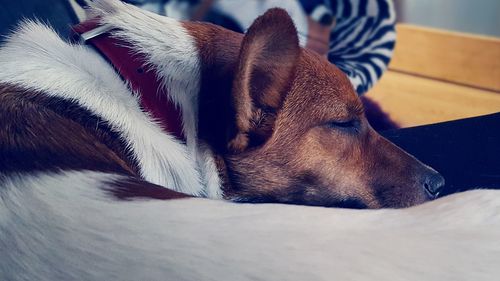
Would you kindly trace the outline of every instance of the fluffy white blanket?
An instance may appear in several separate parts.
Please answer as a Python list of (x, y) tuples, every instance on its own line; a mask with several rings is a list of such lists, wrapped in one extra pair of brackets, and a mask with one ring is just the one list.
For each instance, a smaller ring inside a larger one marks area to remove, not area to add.
[(500, 191), (482, 190), (458, 194), (410, 209), (390, 210), (351, 210), (269, 204), (258, 205), (230, 203), (216, 200), (204, 199), (118, 201), (98, 188), (119, 176), (82, 172), (32, 177), (15, 177), (3, 182), (0, 192), (0, 279), (5, 280), (440, 280), (498, 280), (500, 255)]

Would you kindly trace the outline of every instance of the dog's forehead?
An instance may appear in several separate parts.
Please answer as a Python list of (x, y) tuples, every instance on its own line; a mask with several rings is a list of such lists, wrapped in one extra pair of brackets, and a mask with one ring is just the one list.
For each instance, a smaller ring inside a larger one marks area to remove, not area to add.
[(304, 49), (297, 64), (296, 73), (291, 90), (285, 101), (285, 106), (288, 106), (297, 111), (296, 114), (303, 114), (314, 119), (347, 119), (362, 114), (362, 103), (356, 94), (352, 85), (346, 75), (339, 69), (323, 58)]

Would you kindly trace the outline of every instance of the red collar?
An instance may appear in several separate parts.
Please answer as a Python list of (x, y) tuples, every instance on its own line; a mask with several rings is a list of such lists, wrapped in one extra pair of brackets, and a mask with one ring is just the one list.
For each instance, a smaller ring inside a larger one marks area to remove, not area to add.
[(161, 84), (154, 71), (146, 65), (146, 60), (144, 56), (137, 54), (132, 54), (132, 50), (130, 44), (110, 36), (106, 29), (99, 31), (99, 24), (97, 20), (90, 20), (73, 26), (74, 32), (80, 35), (86, 35), (85, 42), (90, 44), (96, 48), (114, 67), (124, 80), (128, 82), (131, 88), (140, 95), (140, 102), (143, 110), (149, 112), (152, 117), (161, 124), (164, 131), (175, 136), (179, 139), (185, 141), (185, 137), (182, 130), (181, 112), (168, 96), (167, 90)]

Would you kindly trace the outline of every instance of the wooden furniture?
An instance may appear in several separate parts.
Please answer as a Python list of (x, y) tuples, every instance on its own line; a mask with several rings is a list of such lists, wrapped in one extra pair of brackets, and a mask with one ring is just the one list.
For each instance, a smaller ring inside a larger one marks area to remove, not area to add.
[(500, 112), (500, 39), (449, 32), (403, 24), (397, 26), (398, 37), (394, 56), (388, 71), (384, 74), (380, 82), (368, 93), (369, 97), (378, 102), (391, 117), (402, 126), (406, 127), (433, 123), (493, 113)]

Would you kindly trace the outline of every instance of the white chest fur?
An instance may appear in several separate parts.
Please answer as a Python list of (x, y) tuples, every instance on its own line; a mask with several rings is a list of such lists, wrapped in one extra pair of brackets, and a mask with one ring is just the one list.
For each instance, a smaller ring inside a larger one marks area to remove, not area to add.
[(143, 53), (148, 60), (148, 64), (154, 67), (174, 102), (180, 107), (183, 117), (183, 129), (187, 139), (187, 144), (180, 143), (172, 136), (164, 133), (161, 129), (141, 108), (136, 97), (138, 93), (133, 93), (109, 64), (90, 48), (80, 45), (73, 45), (64, 41), (51, 29), (43, 24), (32, 22), (25, 22), (0, 50), (0, 63), (3, 67), (0, 73), (0, 82), (7, 83), (42, 92), (48, 95), (73, 101), (105, 120), (126, 142), (138, 164), (142, 175), (148, 181), (193, 195), (218, 198), (222, 196), (217, 170), (210, 149), (197, 141), (197, 97), (199, 90), (199, 64), (197, 50), (192, 39), (177, 21), (161, 17), (115, 2), (101, 2), (96, 4), (95, 12), (101, 17), (102, 21), (121, 29), (115, 35), (130, 43), (135, 47), (134, 52)]

